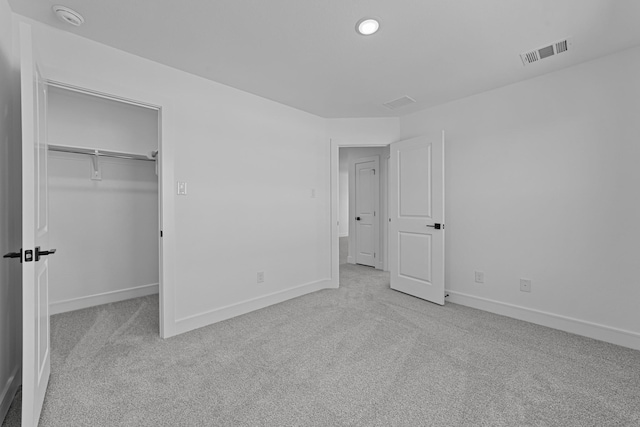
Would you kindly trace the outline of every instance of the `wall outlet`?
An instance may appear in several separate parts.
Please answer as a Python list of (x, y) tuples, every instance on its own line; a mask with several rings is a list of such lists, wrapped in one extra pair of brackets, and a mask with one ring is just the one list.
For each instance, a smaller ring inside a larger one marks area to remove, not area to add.
[(521, 277), (520, 282), (520, 290), (523, 292), (531, 292), (532, 288), (532, 280), (528, 279), (522, 279)]
[(480, 271), (475, 271), (475, 282), (478, 283), (484, 283), (484, 272)]
[(263, 283), (264, 281), (264, 272), (258, 272), (257, 275), (257, 283)]
[(187, 195), (187, 183), (185, 182), (177, 182), (177, 194), (180, 195)]

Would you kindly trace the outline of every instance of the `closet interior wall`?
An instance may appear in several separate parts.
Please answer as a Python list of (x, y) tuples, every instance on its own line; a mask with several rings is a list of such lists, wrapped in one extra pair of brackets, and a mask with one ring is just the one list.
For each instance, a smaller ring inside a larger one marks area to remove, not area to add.
[[(93, 160), (91, 155), (56, 152), (50, 150), (48, 160), (49, 205), (51, 246), (59, 249), (50, 262), (50, 310), (52, 314), (131, 298), (158, 292), (159, 271), (158, 250), (158, 180), (155, 162), (126, 159), (98, 157), (102, 180), (92, 180)], [(50, 86), (48, 100), (48, 144), (146, 154), (158, 149), (158, 111), (92, 95)]]

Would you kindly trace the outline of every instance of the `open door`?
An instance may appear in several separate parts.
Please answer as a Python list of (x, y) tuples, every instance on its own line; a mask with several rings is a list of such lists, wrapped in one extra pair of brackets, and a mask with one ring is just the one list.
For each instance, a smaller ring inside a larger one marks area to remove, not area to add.
[(22, 144), (22, 235), (23, 303), (22, 426), (37, 426), (50, 375), (50, 328), (48, 290), (48, 256), (56, 251), (49, 251), (48, 240), (47, 144), (46, 135), (46, 122), (47, 94), (46, 85), (41, 75), (32, 40), (30, 25), (20, 23)]
[(444, 217), (444, 133), (441, 141), (433, 141), (421, 136), (391, 144), (390, 185), (389, 261), (391, 288), (444, 306), (444, 246), (445, 242)]

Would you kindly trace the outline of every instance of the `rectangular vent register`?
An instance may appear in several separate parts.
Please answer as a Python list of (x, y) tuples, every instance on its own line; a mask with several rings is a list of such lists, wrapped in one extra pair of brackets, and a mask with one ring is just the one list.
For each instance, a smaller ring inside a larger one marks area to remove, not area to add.
[(545, 46), (526, 52), (520, 54), (521, 60), (525, 66), (539, 61), (548, 58), (568, 51), (573, 45), (571, 37)]

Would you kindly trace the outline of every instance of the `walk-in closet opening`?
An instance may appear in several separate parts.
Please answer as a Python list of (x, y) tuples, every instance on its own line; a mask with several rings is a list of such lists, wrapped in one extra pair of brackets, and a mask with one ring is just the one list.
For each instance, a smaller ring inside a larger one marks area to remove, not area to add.
[(160, 272), (159, 255), (159, 185), (157, 160), (159, 156), (159, 109), (50, 82), (48, 86), (47, 113), (49, 220), (50, 244), (58, 251), (50, 262), (49, 285), (50, 315), (158, 293)]

